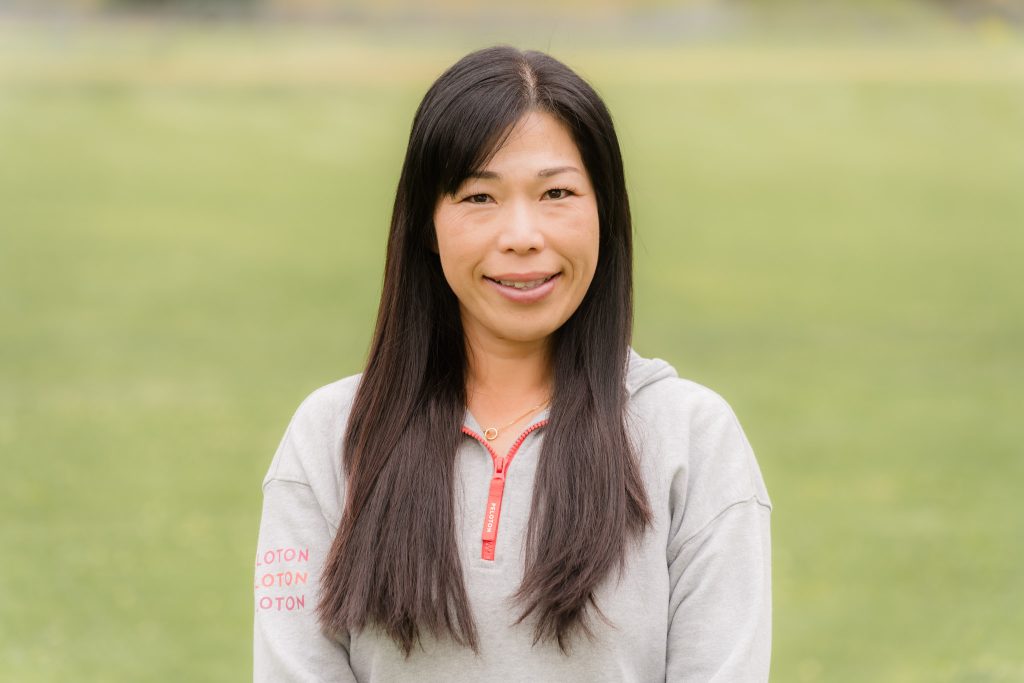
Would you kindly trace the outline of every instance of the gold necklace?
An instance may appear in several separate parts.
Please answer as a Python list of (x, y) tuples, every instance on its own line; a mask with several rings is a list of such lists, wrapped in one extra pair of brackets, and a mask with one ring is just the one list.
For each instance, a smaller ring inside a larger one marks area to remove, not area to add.
[(550, 402), (550, 398), (543, 403), (535, 406), (514, 420), (498, 428), (491, 427), (484, 430), (484, 436), (489, 441), (493, 441), (498, 437), (500, 429), (504, 429), (518, 422), (523, 418), (546, 405)]

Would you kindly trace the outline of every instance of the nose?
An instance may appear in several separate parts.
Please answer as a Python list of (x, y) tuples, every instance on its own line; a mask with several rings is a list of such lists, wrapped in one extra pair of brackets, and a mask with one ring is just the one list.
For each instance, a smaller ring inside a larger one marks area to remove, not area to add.
[(507, 208), (507, 214), (502, 222), (498, 238), (498, 247), (501, 252), (508, 252), (527, 253), (531, 251), (541, 251), (544, 247), (544, 239), (541, 220), (538, 210), (525, 201), (518, 201), (510, 204)]

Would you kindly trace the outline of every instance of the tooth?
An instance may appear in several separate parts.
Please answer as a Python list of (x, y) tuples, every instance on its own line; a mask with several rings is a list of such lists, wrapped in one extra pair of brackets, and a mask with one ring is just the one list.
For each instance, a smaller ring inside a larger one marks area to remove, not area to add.
[(534, 288), (544, 283), (554, 276), (549, 277), (541, 278), (533, 281), (523, 282), (497, 280), (495, 281), (505, 286), (516, 288), (521, 290)]

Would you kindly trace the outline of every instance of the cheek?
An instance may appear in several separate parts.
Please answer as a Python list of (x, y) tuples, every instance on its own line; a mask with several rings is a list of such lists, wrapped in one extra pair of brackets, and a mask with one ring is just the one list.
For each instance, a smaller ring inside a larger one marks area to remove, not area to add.
[(465, 272), (466, 260), (457, 250), (458, 241), (446, 244), (439, 240), (439, 254), (442, 271), (447, 281), (453, 290), (458, 294), (460, 287), (460, 283), (468, 277)]
[(598, 220), (595, 214), (592, 223), (588, 225), (585, 235), (585, 239), (581, 245), (580, 264), (581, 298), (589, 290), (596, 272), (600, 251), (600, 232)]
[(450, 278), (453, 265), (459, 261), (459, 246), (461, 241), (458, 236), (459, 230), (459, 225), (447, 211), (438, 211), (434, 218), (434, 237), (442, 267), (446, 277)]
[(435, 231), (438, 248), (438, 254), (444, 276), (456, 294), (467, 283), (474, 279), (481, 252), (480, 247), (474, 240), (474, 231), (470, 230), (468, 225), (453, 221), (441, 222), (435, 221)]
[[(567, 260), (572, 269), (574, 284), (572, 288), (586, 292), (595, 274), (599, 257), (600, 242), (599, 227), (596, 220), (592, 223), (586, 220), (575, 222), (571, 229), (566, 226), (565, 231), (556, 239), (548, 243)], [(582, 296), (581, 292), (577, 291), (577, 296)]]
[(599, 241), (597, 231), (595, 231), (592, 246), (587, 256), (587, 262), (584, 277), (588, 289), (594, 277), (599, 259)]
[(595, 209), (588, 214), (583, 222), (580, 238), (580, 254), (585, 269), (584, 276), (589, 280), (595, 272), (598, 260), (600, 247), (600, 231), (599, 218)]

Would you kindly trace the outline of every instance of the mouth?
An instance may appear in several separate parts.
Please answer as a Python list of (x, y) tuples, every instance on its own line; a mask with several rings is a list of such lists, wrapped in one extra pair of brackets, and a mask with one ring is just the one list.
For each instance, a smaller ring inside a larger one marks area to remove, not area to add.
[(554, 273), (548, 276), (527, 280), (500, 279), (484, 276), (486, 279), (503, 286), (520, 290), (530, 290), (541, 286), (545, 283), (561, 274), (559, 273)]

